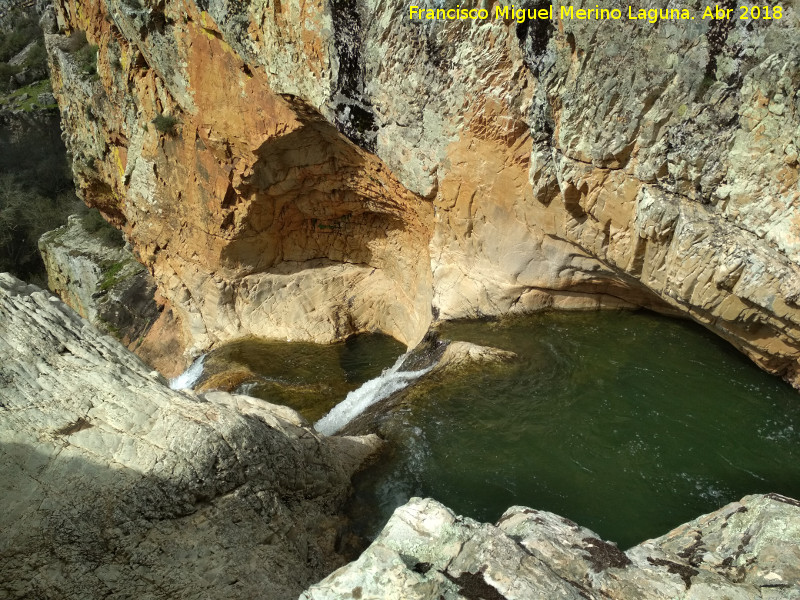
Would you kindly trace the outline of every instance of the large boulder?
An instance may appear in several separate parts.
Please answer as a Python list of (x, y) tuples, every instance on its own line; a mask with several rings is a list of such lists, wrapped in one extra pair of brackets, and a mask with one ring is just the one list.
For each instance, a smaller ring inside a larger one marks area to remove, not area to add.
[(625, 552), (574, 522), (554, 514), (522, 507), (510, 507), (494, 526), (458, 516), (434, 500), (415, 498), (398, 508), (378, 538), (360, 558), (305, 591), (300, 600), (338, 600), (346, 597), (367, 600), (438, 600), (442, 598), (476, 600), (674, 600), (678, 598), (700, 600), (800, 599), (800, 502), (775, 494), (748, 496), (678, 528), (663, 537), (647, 541)]
[(181, 354), (184, 345), (178, 329), (173, 326), (173, 313), (156, 302), (157, 290), (152, 277), (143, 265), (138, 262), (125, 242), (120, 232), (104, 221), (97, 211), (70, 216), (66, 225), (44, 234), (37, 243), (48, 275), (48, 287), (67, 304), (101, 331), (112, 335), (165, 375), (172, 376), (183, 370)]

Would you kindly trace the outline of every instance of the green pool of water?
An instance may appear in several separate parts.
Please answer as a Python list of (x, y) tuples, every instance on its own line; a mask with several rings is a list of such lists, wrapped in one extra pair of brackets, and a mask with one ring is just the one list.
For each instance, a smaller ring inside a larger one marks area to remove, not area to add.
[(750, 493), (773, 491), (800, 498), (800, 395), (778, 379), (762, 372), (730, 346), (696, 325), (644, 313), (547, 314), (498, 323), (461, 323), (444, 326), (441, 336), (512, 350), (520, 359), (510, 365), (469, 370), (427, 382), (412, 390), (379, 427), (394, 445), (389, 457), (357, 478), (357, 492), (351, 510), (360, 521), (361, 533), (374, 536), (394, 509), (412, 496), (432, 496), (457, 512), (484, 521), (494, 522), (510, 505), (519, 504), (556, 512), (592, 529), (624, 548), (663, 534), (675, 526)]
[(352, 337), (343, 342), (327, 345), (299, 342), (286, 343), (253, 338), (238, 340), (213, 351), (206, 359), (202, 382), (216, 373), (225, 372), (249, 371), (253, 377), (247, 377), (237, 391), (275, 403), (288, 405), (297, 410), (311, 422), (315, 422), (346, 396), (348, 392), (380, 374), (384, 368), (391, 366), (407, 348), (389, 336), (377, 334), (365, 334)]

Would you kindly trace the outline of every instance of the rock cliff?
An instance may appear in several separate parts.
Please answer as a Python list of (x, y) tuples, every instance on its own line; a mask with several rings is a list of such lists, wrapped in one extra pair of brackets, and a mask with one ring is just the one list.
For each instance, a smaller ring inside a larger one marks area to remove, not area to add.
[(183, 362), (181, 356), (184, 346), (180, 331), (175, 328), (171, 311), (160, 308), (153, 297), (158, 295), (152, 277), (125, 246), (120, 233), (108, 224), (95, 212), (69, 217), (67, 224), (42, 236), (39, 241), (39, 249), (47, 270), (49, 289), (58, 294), (62, 300), (101, 331), (111, 334), (150, 364), (158, 364), (163, 374), (172, 375), (182, 370)]
[[(77, 181), (85, 199), (123, 230), (180, 323), (191, 352), (243, 334), (325, 341), (363, 330), (382, 330), (411, 345), (419, 341), (433, 320), (557, 308), (642, 306), (689, 316), (732, 342), (762, 367), (800, 386), (800, 282), (798, 222), (800, 125), (799, 14), (789, 2), (778, 20), (701, 19), (703, 3), (687, 3), (696, 20), (648, 22), (568, 19), (560, 7), (594, 7), (594, 2), (552, 2), (554, 18), (522, 22), (496, 17), (497, 3), (486, 3), (491, 18), (477, 21), (411, 21), (406, 3), (383, 0), (274, 3), (265, 2), (113, 0), (91, 3), (55, 0), (55, 14), (45, 18), (53, 79)], [(97, 63), (95, 76), (81, 64), (87, 55)], [(656, 5), (638, 0), (632, 10)]]
[(799, 502), (789, 498), (771, 494), (747, 497), (682, 526), (660, 538), (647, 541), (624, 552), (591, 531), (555, 514), (521, 507), (510, 507), (494, 526), (458, 516), (433, 500), (416, 498), (398, 509), (377, 539), (358, 560), (337, 571), (302, 594), (300, 600), (337, 600), (345, 597), (366, 600), (436, 600), (440, 598), (498, 600), (567, 599), (582, 600), (673, 600), (677, 598), (708, 600), (800, 599)]
[(0, 493), (4, 507), (0, 517), (0, 598), (294, 598), (307, 586), (343, 562), (336, 550), (341, 521), (336, 513), (348, 493), (350, 475), (377, 446), (377, 437), (321, 439), (290, 409), (245, 397), (218, 392), (197, 395), (168, 389), (163, 379), (115, 340), (98, 332), (53, 296), (3, 273), (0, 277)]

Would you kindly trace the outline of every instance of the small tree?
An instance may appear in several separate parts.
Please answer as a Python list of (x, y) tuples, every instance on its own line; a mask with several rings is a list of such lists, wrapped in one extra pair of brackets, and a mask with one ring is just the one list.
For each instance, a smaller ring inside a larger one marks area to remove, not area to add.
[(179, 122), (177, 118), (170, 115), (160, 114), (154, 118), (152, 122), (158, 131), (167, 135), (171, 135), (175, 133), (176, 127)]

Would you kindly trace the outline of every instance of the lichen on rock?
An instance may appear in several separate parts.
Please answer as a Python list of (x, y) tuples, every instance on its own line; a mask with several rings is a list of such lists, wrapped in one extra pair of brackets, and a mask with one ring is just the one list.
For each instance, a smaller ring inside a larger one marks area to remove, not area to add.
[(361, 600), (436, 600), (442, 597), (472, 599), (482, 598), (505, 599), (559, 598), (579, 600), (673, 600), (677, 598), (715, 599), (800, 598), (800, 573), (797, 568), (798, 509), (790, 500), (763, 495), (750, 496), (680, 527), (662, 537), (645, 542), (625, 552), (593, 532), (555, 514), (523, 507), (510, 507), (494, 526), (458, 516), (434, 500), (414, 498), (397, 510), (373, 544), (354, 562), (340, 569), (302, 593), (301, 600), (332, 600), (349, 596), (357, 588)]

